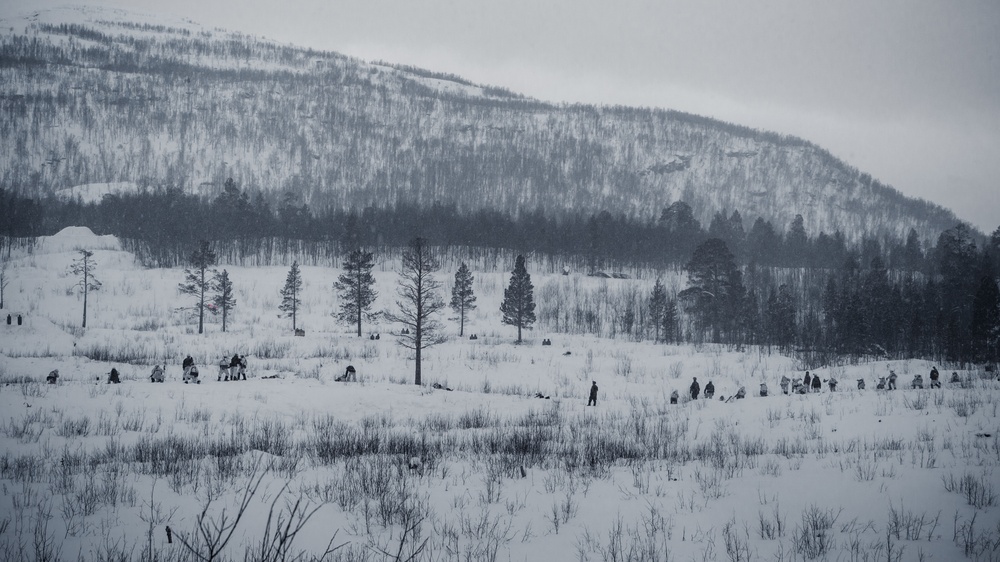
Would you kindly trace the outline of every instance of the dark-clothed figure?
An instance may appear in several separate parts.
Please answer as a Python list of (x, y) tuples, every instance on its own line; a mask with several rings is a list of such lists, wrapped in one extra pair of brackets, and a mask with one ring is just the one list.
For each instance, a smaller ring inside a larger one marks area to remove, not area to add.
[(761, 382), (763, 383), (760, 383), (760, 397), (764, 397), (768, 396), (768, 388), (766, 384), (766, 383)]
[(592, 381), (592, 385), (590, 389), (589, 399), (587, 405), (588, 406), (596, 406), (597, 400), (598, 391), (598, 387), (596, 381)]
[(822, 381), (819, 375), (814, 375), (812, 379), (812, 388), (813, 392), (821, 392)]
[(240, 358), (238, 354), (234, 354), (229, 362), (229, 370), (230, 376), (233, 381), (239, 380), (238, 377), (238, 371), (240, 363)]
[(735, 396), (736, 399), (744, 399), (746, 395), (746, 392), (745, 387), (741, 386), (738, 390)]
[(950, 383), (954, 384), (957, 383), (961, 383), (960, 378), (957, 372), (953, 372), (952, 377), (951, 375)]
[(697, 399), (700, 392), (700, 386), (698, 382), (696, 377), (693, 377), (693, 381), (689, 389), (691, 397), (694, 401)]
[(803, 384), (806, 388), (808, 390), (811, 386), (811, 381), (812, 377), (811, 377), (809, 372), (807, 370), (803, 379)]
[(858, 390), (864, 390), (865, 388), (865, 382), (863, 378), (859, 379), (857, 379), (857, 386)]
[(677, 389), (673, 390), (670, 396), (670, 404), (676, 404), (678, 403), (679, 395)]
[(108, 384), (120, 384), (119, 372), (113, 367), (109, 373)]
[(890, 370), (890, 374), (888, 378), (888, 384), (887, 388), (890, 390), (896, 389), (896, 384), (897, 376), (895, 372)]
[(55, 369), (48, 374), (46, 378), (48, 384), (56, 384), (58, 379), (59, 375), (58, 369)]
[(941, 384), (939, 378), (939, 373), (936, 367), (932, 367), (929, 378), (930, 378), (930, 388), (940, 388)]
[(715, 387), (712, 381), (709, 381), (705, 387), (704, 392), (706, 399), (712, 399), (714, 396)]

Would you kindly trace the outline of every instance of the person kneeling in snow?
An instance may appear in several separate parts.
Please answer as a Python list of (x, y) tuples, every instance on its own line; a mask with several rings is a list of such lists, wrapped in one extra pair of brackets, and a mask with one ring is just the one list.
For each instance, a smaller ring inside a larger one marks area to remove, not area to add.
[(741, 399), (745, 398), (746, 394), (746, 392), (745, 387), (741, 386), (735, 395), (736, 399)]
[(160, 383), (164, 382), (164, 370), (160, 365), (156, 365), (152, 371), (151, 376), (151, 382), (156, 383)]
[(789, 393), (789, 389), (790, 379), (786, 376), (783, 375), (781, 379), (779, 384), (783, 394), (788, 395)]
[(679, 395), (677, 389), (673, 390), (670, 396), (670, 404), (676, 404), (678, 403)]
[(763, 383), (760, 383), (760, 397), (764, 397), (768, 396), (768, 388), (766, 384), (766, 383), (761, 382)]
[(46, 378), (48, 384), (56, 384), (58, 379), (59, 375), (58, 369), (55, 369), (48, 374)]
[(183, 377), (183, 381), (186, 385), (189, 381), (198, 384), (200, 384), (198, 368), (193, 364), (186, 367), (184, 371)]
[(109, 373), (108, 384), (120, 384), (119, 372), (113, 367)]
[(345, 373), (334, 380), (337, 382), (346, 382), (351, 381), (356, 382), (356, 370), (353, 365), (349, 365), (346, 369)]
[(923, 382), (922, 375), (918, 374), (914, 376), (914, 377), (911, 383), (911, 389), (923, 389), (924, 387)]

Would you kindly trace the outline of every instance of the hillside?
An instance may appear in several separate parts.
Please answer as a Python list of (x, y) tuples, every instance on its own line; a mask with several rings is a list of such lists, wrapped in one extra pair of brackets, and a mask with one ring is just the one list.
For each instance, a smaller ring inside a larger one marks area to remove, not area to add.
[(180, 187), (189, 192), (215, 196), (230, 176), (244, 189), (262, 192), (273, 200), (301, 202), (316, 208), (415, 203), (455, 203), (460, 210), (542, 211), (607, 212), (650, 219), (675, 200), (685, 200), (705, 225), (718, 210), (736, 210), (750, 223), (759, 215), (782, 230), (800, 213), (809, 233), (842, 231), (853, 241), (865, 233), (904, 236), (912, 226), (927, 240), (958, 222), (952, 213), (934, 204), (907, 198), (807, 141), (667, 110), (640, 108), (555, 105), (525, 98), (502, 88), (478, 86), (455, 76), (359, 60), (153, 16), (114, 10), (77, 7), (37, 12), (0, 22), (0, 143), (0, 185), (39, 197), (84, 184), (130, 182), (145, 188)]

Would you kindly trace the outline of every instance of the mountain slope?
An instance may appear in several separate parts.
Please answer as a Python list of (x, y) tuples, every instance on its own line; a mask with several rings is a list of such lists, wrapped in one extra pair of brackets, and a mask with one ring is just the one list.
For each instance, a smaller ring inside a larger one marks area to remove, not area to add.
[(453, 203), (463, 210), (490, 208), (513, 212), (540, 209), (547, 213), (607, 211), (652, 219), (674, 200), (685, 200), (705, 225), (716, 211), (737, 209), (749, 222), (759, 215), (782, 229), (799, 213), (810, 233), (841, 231), (854, 241), (864, 233), (903, 235), (913, 226), (926, 239), (958, 222), (952, 213), (935, 205), (905, 197), (806, 141), (671, 111), (621, 107), (561, 106), (528, 99), (500, 88), (480, 87), (454, 76), (361, 61), (333, 53), (308, 50), (149, 15), (95, 8), (66, 8), (0, 21), (0, 132), (0, 185), (39, 196), (84, 183), (131, 182), (151, 188), (171, 186), (210, 196), (220, 192), (225, 178), (234, 177), (243, 188), (314, 206), (362, 207), (396, 202)]

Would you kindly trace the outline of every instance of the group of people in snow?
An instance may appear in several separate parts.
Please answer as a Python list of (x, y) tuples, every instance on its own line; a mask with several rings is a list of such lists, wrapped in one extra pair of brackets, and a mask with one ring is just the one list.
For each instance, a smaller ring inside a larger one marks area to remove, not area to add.
[[(796, 394), (803, 394), (821, 392), (824, 382), (832, 393), (836, 391), (839, 383), (836, 378), (832, 376), (824, 380), (817, 374), (811, 374), (807, 371), (802, 379), (791, 379), (787, 376), (782, 376), (779, 383), (783, 395)], [(894, 371), (890, 370), (888, 377), (880, 377), (876, 387), (879, 391), (885, 389), (890, 390), (896, 389), (898, 376)], [(689, 390), (690, 400), (697, 400), (702, 394), (702, 389), (697, 377), (693, 377)], [(941, 388), (942, 383), (936, 366), (931, 369), (929, 376), (929, 388)], [(728, 402), (737, 399), (742, 399), (746, 397), (746, 390), (744, 386), (740, 386), (734, 395), (728, 398), (720, 396), (721, 400)], [(710, 381), (705, 385), (703, 395), (705, 399), (714, 399), (715, 391), (714, 382)], [(910, 389), (924, 389), (923, 375), (918, 374), (913, 377), (910, 385)], [(758, 396), (765, 397), (769, 395), (769, 390), (766, 382), (761, 382)], [(670, 403), (675, 404), (679, 403), (680, 395), (677, 390), (673, 390), (670, 395)], [(962, 383), (957, 372), (953, 372), (949, 382), (953, 384)], [(857, 379), (858, 390), (865, 390), (865, 379)], [(591, 390), (591, 398), (596, 404), (596, 382)]]
[(234, 354), (230, 359), (223, 355), (219, 364), (219, 369), (218, 381), (242, 380), (246, 380), (246, 372), (247, 362), (245, 356)]

